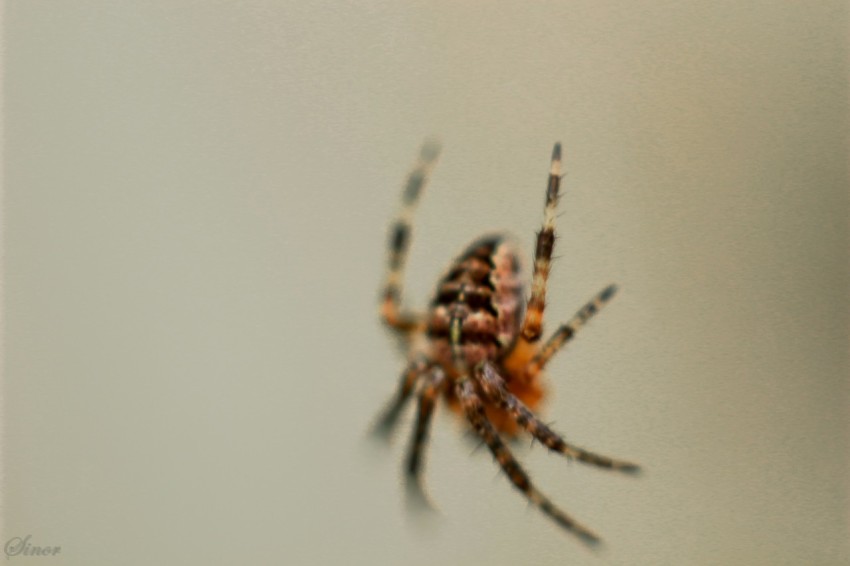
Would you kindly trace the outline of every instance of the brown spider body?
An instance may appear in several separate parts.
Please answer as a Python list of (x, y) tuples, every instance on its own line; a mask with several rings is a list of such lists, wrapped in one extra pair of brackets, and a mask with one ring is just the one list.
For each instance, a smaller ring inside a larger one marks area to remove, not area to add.
[[(427, 336), (429, 340), (430, 359), (440, 366), (450, 380), (462, 377), (454, 359), (450, 333), (453, 320), (459, 320), (461, 356), (465, 367), (471, 368), (486, 360), (496, 363), (507, 383), (508, 390), (532, 409), (536, 408), (543, 396), (539, 376), (525, 376), (521, 370), (529, 360), (529, 348), (515, 348), (520, 332), (524, 307), (524, 286), (522, 282), (519, 255), (515, 244), (509, 237), (502, 235), (491, 235), (475, 241), (459, 256), (439, 283), (428, 314)], [(487, 416), (498, 430), (513, 437), (517, 432), (517, 425), (501, 408), (487, 407)], [(445, 388), (445, 395), (450, 406), (460, 414), (461, 408), (452, 388)]]
[(561, 150), (559, 143), (555, 145), (547, 185), (543, 227), (538, 231), (530, 298), (525, 302), (517, 250), (510, 239), (501, 235), (487, 236), (473, 243), (459, 256), (439, 283), (427, 314), (404, 313), (400, 307), (402, 273), (410, 238), (412, 213), (438, 154), (437, 146), (426, 143), (405, 187), (402, 212), (395, 222), (390, 239), (389, 271), (383, 294), (381, 313), (386, 324), (408, 340), (412, 346), (396, 399), (388, 406), (376, 430), (389, 435), (406, 403), (415, 395), (418, 399), (418, 411), (407, 466), (409, 482), (419, 490), (423, 455), (434, 407), (441, 397), (461, 415), (491, 452), (508, 478), (523, 495), (556, 523), (590, 543), (598, 542), (598, 537), (553, 504), (535, 487), (498, 433), (513, 436), (524, 431), (555, 452), (598, 467), (629, 472), (638, 471), (637, 465), (596, 454), (568, 443), (541, 421), (534, 412), (544, 395), (540, 377), (546, 364), (613, 295), (616, 287), (608, 285), (545, 342), (541, 343), (547, 282), (555, 239), (555, 211), (559, 195)]

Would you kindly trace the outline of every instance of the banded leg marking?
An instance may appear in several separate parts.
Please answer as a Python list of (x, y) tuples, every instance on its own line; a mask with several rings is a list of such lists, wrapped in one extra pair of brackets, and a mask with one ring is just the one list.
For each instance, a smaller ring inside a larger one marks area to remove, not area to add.
[(424, 358), (420, 358), (411, 362), (402, 374), (395, 399), (390, 402), (379, 418), (372, 431), (378, 436), (388, 438), (397, 424), (399, 416), (413, 394), (420, 379), (430, 366)]
[(431, 421), (436, 403), (444, 384), (445, 374), (438, 368), (433, 370), (426, 378), (428, 382), (419, 395), (419, 409), (407, 459), (407, 467), (405, 471), (407, 502), (419, 509), (433, 509), (422, 483), (422, 471), (424, 467), (425, 455), (425, 449), (428, 444), (428, 438), (431, 428)]
[(545, 424), (517, 398), (509, 392), (503, 379), (491, 364), (485, 362), (482, 366), (476, 368), (475, 375), (484, 393), (490, 400), (509, 413), (516, 422), (538, 440), (551, 450), (594, 466), (629, 473), (636, 473), (640, 471), (639, 466), (630, 462), (613, 459), (609, 457), (597, 454), (572, 445), (567, 442)]
[(403, 195), (402, 209), (391, 230), (389, 244), (388, 272), (382, 296), (381, 316), (387, 325), (400, 332), (406, 333), (421, 328), (424, 323), (424, 316), (402, 312), (400, 307), (403, 275), (412, 229), (413, 212), (439, 154), (439, 146), (434, 142), (426, 142), (421, 149), (419, 157), (413, 169), (408, 176)]
[(521, 333), (522, 339), (528, 342), (537, 342), (542, 334), (543, 318), (545, 303), (547, 282), (555, 240), (555, 222), (557, 202), (558, 202), (561, 170), (561, 143), (556, 143), (553, 150), (551, 165), (548, 181), (542, 230), (538, 231), (534, 260), (531, 295), (528, 302)]
[(419, 404), (416, 425), (414, 429), (407, 462), (406, 472), (408, 481), (413, 486), (415, 492), (422, 493), (421, 474), (424, 464), (424, 450), (427, 444), (431, 421), (437, 399), (442, 390), (445, 378), (445, 374), (440, 369), (436, 368), (428, 375), (428, 382), (419, 395)]
[(558, 329), (528, 364), (525, 374), (530, 378), (536, 376), (563, 346), (573, 338), (578, 330), (586, 324), (613, 296), (617, 290), (616, 285), (609, 285), (581, 308), (570, 320)]
[(478, 436), (485, 442), (505, 474), (516, 488), (533, 504), (563, 528), (576, 535), (584, 542), (588, 544), (597, 544), (600, 540), (597, 535), (579, 523), (552, 503), (545, 495), (535, 488), (528, 476), (498, 435), (496, 430), (486, 417), (483, 404), (474, 389), (473, 383), (469, 378), (456, 383), (456, 394), (461, 403), (466, 416)]

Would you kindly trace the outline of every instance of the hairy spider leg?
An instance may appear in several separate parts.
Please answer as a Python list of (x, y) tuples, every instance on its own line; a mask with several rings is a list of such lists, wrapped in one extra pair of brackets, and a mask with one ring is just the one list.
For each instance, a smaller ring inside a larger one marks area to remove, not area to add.
[(572, 340), (578, 330), (586, 324), (613, 296), (618, 289), (613, 283), (597, 294), (592, 300), (587, 303), (566, 323), (560, 326), (544, 345), (528, 363), (523, 373), (528, 379), (532, 379), (541, 372), (554, 355), (568, 342)]
[(415, 391), (418, 384), (422, 381), (422, 377), (432, 365), (424, 356), (420, 356), (410, 362), (402, 374), (395, 399), (390, 402), (377, 421), (372, 431), (377, 435), (385, 438), (389, 437), (398, 421), (399, 416)]
[(484, 441), (510, 481), (527, 499), (566, 530), (578, 536), (583, 542), (593, 545), (600, 542), (598, 536), (575, 520), (556, 506), (543, 494), (535, 488), (528, 476), (503, 442), (492, 424), (487, 419), (482, 401), (475, 391), (472, 380), (467, 377), (456, 383), (455, 390), (468, 420), (479, 437)]
[(546, 293), (547, 281), (550, 271), (551, 259), (555, 241), (555, 224), (556, 210), (559, 194), (561, 163), (561, 143), (556, 143), (553, 149), (550, 170), (547, 187), (543, 226), (538, 233), (535, 251), (531, 293), (527, 306), (521, 332), (521, 340), (530, 343), (535, 343), (540, 339), (542, 332)]
[(630, 462), (613, 459), (609, 457), (597, 454), (569, 444), (545, 424), (517, 398), (508, 391), (505, 381), (490, 362), (485, 362), (476, 368), (474, 375), (482, 390), (487, 398), (509, 413), (515, 421), (535, 438), (541, 442), (551, 450), (566, 456), (594, 466), (630, 473), (636, 473), (640, 470), (639, 466)]
[(421, 475), (424, 465), (424, 451), (427, 444), (432, 418), (436, 402), (443, 389), (445, 378), (444, 372), (438, 368), (433, 368), (426, 378), (427, 383), (420, 392), (417, 419), (411, 440), (406, 469), (408, 482), (414, 486), (416, 491), (422, 492)]
[(400, 307), (403, 275), (412, 229), (413, 213), (439, 154), (439, 146), (434, 142), (426, 142), (421, 149), (419, 158), (408, 176), (403, 195), (402, 208), (392, 227), (389, 240), (389, 248), (388, 271), (382, 297), (381, 315), (385, 323), (391, 328), (402, 333), (406, 333), (423, 328), (425, 316), (401, 311)]

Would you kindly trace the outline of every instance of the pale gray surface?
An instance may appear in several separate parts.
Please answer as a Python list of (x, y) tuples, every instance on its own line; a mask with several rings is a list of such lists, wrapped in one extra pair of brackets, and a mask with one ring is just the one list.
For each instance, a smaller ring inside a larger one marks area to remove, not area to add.
[[(847, 12), (844, 2), (562, 2), (557, 6), (471, 3), (205, 2), (45, 2), (22, 0), (5, 3), (5, 282), (4, 539), (32, 534), (34, 544), (62, 545), (61, 556), (27, 563), (90, 565), (132, 564), (848, 564), (848, 331)], [(551, 329), (603, 285), (616, 280), (623, 291), (550, 371), (556, 394), (545, 415), (574, 442), (645, 464), (643, 478), (618, 477), (548, 456), (540, 446), (518, 452), (543, 490), (606, 538), (606, 549), (596, 557), (525, 505), (482, 450), (474, 454), (450, 415), (440, 411), (428, 464), (428, 485), (443, 514), (430, 529), (407, 520), (399, 478), (406, 430), (390, 450), (375, 449), (364, 438), (370, 420), (392, 391), (403, 361), (376, 320), (377, 288), (383, 275), (386, 228), (398, 205), (400, 185), (423, 137), (434, 132), (444, 141), (445, 152), (419, 212), (405, 296), (422, 307), (439, 272), (465, 242), (486, 230), (509, 229), (529, 251), (539, 224), (550, 143), (564, 142), (567, 173), (548, 314)]]

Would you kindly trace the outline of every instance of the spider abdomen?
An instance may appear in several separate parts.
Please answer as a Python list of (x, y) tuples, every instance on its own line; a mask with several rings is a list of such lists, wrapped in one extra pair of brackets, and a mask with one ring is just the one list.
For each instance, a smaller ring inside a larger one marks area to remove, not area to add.
[(501, 235), (494, 235), (475, 241), (459, 256), (439, 283), (429, 313), (427, 334), (432, 344), (432, 352), (436, 360), (451, 372), (453, 366), (450, 336), (452, 320), (458, 320), (460, 327), (459, 341), (466, 364), (471, 367), (484, 360), (496, 360), (512, 345), (518, 333), (523, 309), (522, 285), (519, 276), (519, 262), (515, 246), (509, 239)]

